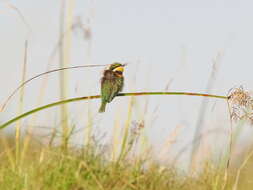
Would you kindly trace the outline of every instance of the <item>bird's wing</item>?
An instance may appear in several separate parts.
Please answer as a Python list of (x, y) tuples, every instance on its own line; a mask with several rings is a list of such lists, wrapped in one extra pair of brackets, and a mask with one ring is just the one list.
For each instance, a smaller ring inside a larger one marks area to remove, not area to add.
[(111, 102), (116, 95), (117, 95), (119, 91), (119, 87), (117, 85), (113, 85), (111, 89), (110, 98), (109, 96), (108, 102)]
[(111, 94), (109, 98), (109, 102), (111, 102), (116, 95), (122, 90), (123, 86), (123, 78), (116, 78), (116, 80), (115, 78), (113, 82), (114, 84), (113, 86), (112, 84), (111, 93)]
[(111, 81), (109, 80), (105, 80), (102, 86), (101, 87), (101, 93), (102, 97), (105, 102), (110, 102), (112, 91), (113, 91)]

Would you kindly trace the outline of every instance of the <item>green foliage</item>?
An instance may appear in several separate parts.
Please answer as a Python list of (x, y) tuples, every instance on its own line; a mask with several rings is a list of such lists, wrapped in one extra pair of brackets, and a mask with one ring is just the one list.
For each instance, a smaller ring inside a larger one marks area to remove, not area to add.
[[(98, 189), (111, 190), (152, 190), (156, 189), (163, 190), (173, 189), (177, 190), (200, 189), (198, 190), (209, 189), (222, 189), (224, 182), (224, 171), (212, 168), (209, 164), (201, 173), (195, 176), (188, 176), (169, 166), (163, 167), (154, 161), (146, 159), (141, 159), (137, 157), (131, 160), (126, 158), (116, 162), (110, 161), (106, 158), (106, 154), (97, 149), (98, 146), (90, 146), (85, 148), (77, 149), (70, 147), (67, 152), (63, 152), (61, 148), (55, 147), (32, 145), (29, 149), (23, 161), (13, 168), (6, 153), (8, 148), (4, 151), (1, 152), (0, 178), (1, 190), (28, 190), (32, 189), (55, 190), (94, 190)], [(229, 176), (228, 183), (226, 189), (231, 189), (233, 176)], [(8, 147), (15, 153), (15, 149)]]

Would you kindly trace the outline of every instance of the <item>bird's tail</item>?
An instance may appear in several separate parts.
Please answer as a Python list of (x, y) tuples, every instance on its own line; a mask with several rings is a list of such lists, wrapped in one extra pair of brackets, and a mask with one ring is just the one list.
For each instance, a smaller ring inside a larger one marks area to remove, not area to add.
[(106, 105), (107, 103), (102, 101), (99, 111), (99, 113), (101, 113), (105, 112)]

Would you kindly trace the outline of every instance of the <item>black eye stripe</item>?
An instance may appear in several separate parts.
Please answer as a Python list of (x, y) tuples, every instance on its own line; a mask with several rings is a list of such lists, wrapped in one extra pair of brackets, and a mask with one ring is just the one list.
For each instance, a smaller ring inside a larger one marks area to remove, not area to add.
[(122, 72), (120, 71), (115, 71), (115, 73), (122, 74)]

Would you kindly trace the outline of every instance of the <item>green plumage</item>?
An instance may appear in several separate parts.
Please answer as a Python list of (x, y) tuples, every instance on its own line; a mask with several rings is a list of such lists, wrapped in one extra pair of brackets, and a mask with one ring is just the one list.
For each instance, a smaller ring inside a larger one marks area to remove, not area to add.
[(110, 68), (107, 70), (105, 70), (103, 76), (101, 80), (101, 106), (99, 110), (100, 113), (105, 111), (106, 104), (111, 102), (116, 95), (121, 91), (122, 91), (124, 83), (124, 79), (121, 71), (115, 71), (114, 72), (115, 68), (122, 66), (121, 64), (115, 65), (117, 64), (112, 64)]

